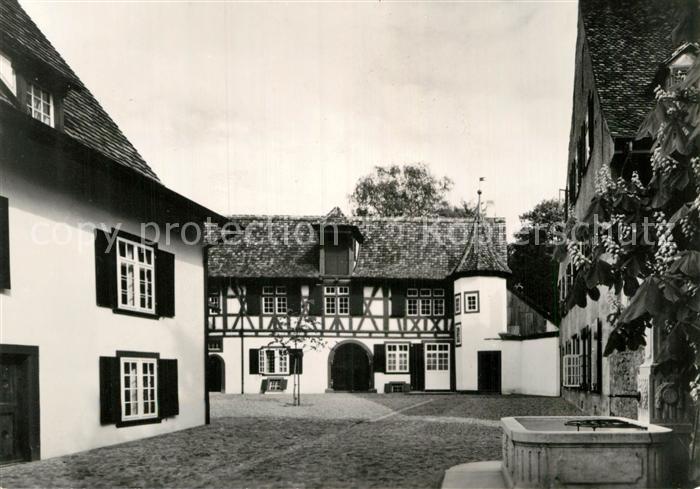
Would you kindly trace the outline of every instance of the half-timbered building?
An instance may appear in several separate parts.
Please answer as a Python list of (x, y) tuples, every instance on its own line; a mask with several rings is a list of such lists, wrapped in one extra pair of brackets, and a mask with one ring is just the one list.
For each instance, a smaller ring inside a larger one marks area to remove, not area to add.
[[(212, 247), (209, 257), (209, 319), (210, 389), (232, 393), (288, 391), (288, 378), (296, 365), (302, 372), (302, 392), (353, 391), (403, 392), (410, 391), (472, 391), (558, 395), (557, 332), (540, 322), (540, 329), (521, 336), (517, 323), (509, 329), (505, 227), (504, 219), (346, 218), (337, 207), (325, 216), (234, 216), (229, 230), (220, 230), (219, 243)], [(281, 348), (276, 340), (294, 320), (306, 302), (313, 322), (309, 334), (323, 337), (326, 345), (319, 350), (302, 352)], [(512, 300), (513, 312), (529, 307)]]
[[(205, 250), (193, 235), (156, 233), (155, 228), (201, 222), (212, 212), (166, 188), (102, 107), (15, 0), (1, 0), (0, 5), (0, 464), (51, 457), (202, 425), (207, 415), (205, 384)], [(153, 224), (145, 234), (142, 223)]]

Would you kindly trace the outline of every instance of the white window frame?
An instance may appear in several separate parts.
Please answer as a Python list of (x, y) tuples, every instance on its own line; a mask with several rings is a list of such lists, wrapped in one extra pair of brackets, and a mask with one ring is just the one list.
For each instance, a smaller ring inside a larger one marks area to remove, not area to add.
[(450, 349), (448, 343), (426, 343), (425, 346), (425, 367), (426, 371), (449, 371), (450, 367)]
[(445, 300), (440, 298), (436, 298), (438, 299), (433, 299), (433, 316), (437, 316), (437, 317), (446, 315), (445, 314)]
[(445, 304), (445, 290), (441, 288), (432, 289), (428, 288), (408, 288), (406, 295), (406, 315), (409, 317), (442, 317), (446, 315)]
[(349, 316), (350, 312), (350, 305), (349, 300), (350, 286), (324, 286), (324, 313), (328, 316)]
[[(54, 128), (55, 112), (53, 95), (48, 91), (33, 83), (29, 82), (27, 85), (27, 102), (26, 106), (31, 117)], [(48, 108), (48, 114), (44, 110), (45, 104)], [(35, 107), (38, 100), (40, 108)], [(46, 96), (48, 100), (45, 99)]]
[(421, 298), (420, 300), (419, 313), (421, 317), (428, 317), (432, 316), (433, 309), (432, 306), (432, 299), (428, 298)]
[[(156, 255), (154, 247), (150, 246), (120, 237), (118, 237), (116, 254), (117, 264), (117, 271), (116, 275), (118, 295), (118, 309), (151, 314), (155, 314), (156, 306)], [(148, 280), (145, 284), (145, 290), (146, 308), (140, 305), (142, 295), (140, 275), (142, 270), (144, 272), (144, 276), (147, 277), (149, 271), (151, 276), (150, 285), (150, 294), (148, 294)], [(121, 255), (121, 246), (123, 243), (126, 255), (130, 246), (133, 248), (133, 258)], [(133, 273), (131, 283), (132, 293), (132, 297), (130, 298), (128, 268), (133, 266)], [(126, 291), (124, 288), (123, 280), (122, 266), (126, 267), (127, 271), (126, 280)], [(143, 251), (144, 262), (139, 259), (139, 250)], [(145, 261), (149, 253), (151, 257), (151, 263), (149, 264)], [(124, 302), (123, 292), (126, 292), (126, 302)], [(128, 304), (131, 298), (133, 298), (133, 304)], [(148, 308), (148, 301), (149, 297), (151, 302)]]
[[(414, 297), (411, 297), (407, 298), (407, 315), (410, 317), (417, 317), (419, 314), (419, 299)], [(414, 312), (411, 311), (414, 310)]]
[[(282, 388), (283, 379), (281, 378), (269, 378), (268, 381), (267, 388), (267, 392), (285, 392)], [(272, 387), (275, 386), (275, 388)]]
[(267, 315), (271, 316), (278, 315), (286, 315), (288, 311), (287, 286), (274, 286), (268, 285), (262, 287), (261, 309), (263, 315)]
[[(157, 418), (159, 410), (158, 387), (158, 358), (136, 357), (120, 357), (120, 391), (121, 417), (122, 421), (130, 421)], [(130, 369), (135, 367), (135, 375), (129, 375), (129, 399), (127, 400), (125, 395), (127, 387), (126, 383), (127, 379), (126, 366), (128, 364)], [(149, 386), (144, 385), (144, 367), (153, 365), (152, 372), (148, 372), (149, 382)], [(126, 415), (128, 406), (130, 413)], [(133, 406), (137, 407), (134, 414)], [(148, 413), (145, 412), (148, 407)]]
[(386, 343), (385, 348), (385, 373), (409, 373), (409, 343)]
[(580, 387), (582, 379), (582, 364), (581, 355), (572, 353), (563, 355), (563, 383), (564, 387)]
[[(289, 375), (289, 352), (286, 348), (272, 347), (267, 348), (260, 348), (258, 356), (258, 361), (259, 373), (265, 375)], [(272, 361), (272, 365), (270, 365), (267, 352), (273, 352), (274, 357)]]
[(454, 297), (454, 314), (461, 314), (461, 293), (457, 293)]
[[(465, 292), (464, 294), (463, 313), (477, 313), (480, 311), (480, 307), (479, 300), (480, 300), (478, 291), (473, 291), (469, 292)], [(471, 307), (469, 299), (474, 298), (474, 305), (475, 306)]]

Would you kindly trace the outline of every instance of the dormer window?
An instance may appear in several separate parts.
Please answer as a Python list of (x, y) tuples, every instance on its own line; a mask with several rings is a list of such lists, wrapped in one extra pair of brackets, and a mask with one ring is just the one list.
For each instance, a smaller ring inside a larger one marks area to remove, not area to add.
[(32, 83), (27, 83), (27, 109), (29, 114), (34, 118), (52, 127), (54, 126), (54, 114), (53, 97), (49, 92)]

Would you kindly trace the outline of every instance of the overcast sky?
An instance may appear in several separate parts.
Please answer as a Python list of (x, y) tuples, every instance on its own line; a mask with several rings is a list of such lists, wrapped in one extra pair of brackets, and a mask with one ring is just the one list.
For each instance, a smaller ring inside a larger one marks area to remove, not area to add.
[(381, 3), (59, 2), (20, 0), (23, 6), (167, 186), (221, 213), (325, 213), (336, 205), (348, 212), (348, 197), (357, 179), (376, 165), (426, 162), (437, 175), (447, 175), (456, 182), (450, 200), (475, 200), (479, 176), (485, 177), (484, 197), (495, 202), (488, 213), (507, 217), (509, 235), (515, 230), (519, 215), (544, 198), (558, 197), (558, 189), (564, 186), (572, 94), (576, 29), (576, 1), (482, 1), (455, 3)]

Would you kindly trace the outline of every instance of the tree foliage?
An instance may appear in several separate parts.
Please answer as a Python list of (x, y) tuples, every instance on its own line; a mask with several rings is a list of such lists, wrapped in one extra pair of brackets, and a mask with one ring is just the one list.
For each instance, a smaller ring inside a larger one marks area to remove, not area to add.
[[(596, 191), (587, 217), (581, 221), (568, 223), (568, 240), (557, 253), (560, 258), (567, 256), (573, 261), (577, 271), (568, 306), (584, 307), (589, 299), (598, 300), (600, 296), (599, 286), (607, 286), (615, 293), (611, 300), (613, 310), (608, 319), (614, 327), (605, 348), (606, 356), (615, 351), (634, 350), (646, 344), (646, 330), (653, 325), (662, 331), (662, 349), (659, 360), (667, 371), (679, 374), (690, 382), (691, 393), (697, 402), (700, 386), (700, 235), (699, 231), (700, 189), (700, 56), (684, 79), (667, 89), (656, 88), (656, 105), (639, 130), (638, 139), (649, 138), (653, 140), (651, 163), (652, 177), (648, 185), (643, 184), (636, 173), (629, 178), (612, 178), (609, 168), (603, 168), (596, 178)], [(626, 305), (617, 298), (622, 294), (629, 299)]]
[[(317, 333), (322, 329), (319, 321), (309, 315), (310, 299), (303, 298), (300, 305), (300, 312), (288, 310), (286, 316), (280, 320), (280, 325), (272, 331), (272, 339), (269, 346), (278, 345), (283, 347), (284, 355), (291, 349), (300, 351), (302, 358), (306, 351), (317, 351), (323, 349), (326, 345), (326, 341)], [(301, 373), (299, 369), (299, 360), (291, 362), (293, 381), (293, 405), (301, 406)]]
[(359, 216), (412, 217), (428, 216), (469, 217), (474, 216), (474, 210), (464, 202), (460, 207), (449, 204), (447, 197), (454, 184), (449, 177), (438, 178), (431, 173), (427, 165), (423, 163), (400, 166), (396, 165), (375, 167), (372, 173), (359, 179), (350, 198), (354, 214)]
[(558, 268), (553, 259), (554, 247), (557, 231), (564, 219), (564, 210), (562, 205), (557, 199), (546, 199), (537, 204), (532, 210), (520, 215), (522, 228), (514, 234), (516, 241), (508, 245), (508, 264), (513, 273), (508, 279), (508, 286), (518, 290), (533, 303), (538, 304), (549, 317), (556, 320), (557, 312), (557, 292), (556, 287)]

